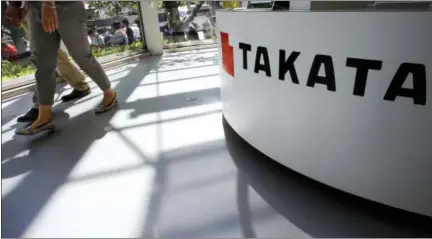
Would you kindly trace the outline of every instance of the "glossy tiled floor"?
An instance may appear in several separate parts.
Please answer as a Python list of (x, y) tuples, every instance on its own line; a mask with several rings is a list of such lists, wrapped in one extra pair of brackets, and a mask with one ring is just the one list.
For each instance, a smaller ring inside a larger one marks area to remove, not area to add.
[[(30, 94), (2, 102), (2, 237), (97, 237), (101, 238), (126, 237), (283, 237), (288, 238), (333, 237), (419, 237), (432, 235), (426, 224), (430, 222), (426, 219), (396, 214), (392, 211), (382, 210), (319, 185), (273, 163), (269, 159), (250, 148), (222, 121), (216, 48), (194, 52), (185, 52), (147, 59), (107, 72), (120, 96), (120, 109), (114, 112), (96, 117), (91, 111), (100, 99), (100, 92), (96, 87), (92, 95), (73, 103), (55, 105), (60, 131), (50, 136), (27, 138), (14, 136), (16, 118), (30, 107)], [(66, 86), (57, 97), (69, 92)]]

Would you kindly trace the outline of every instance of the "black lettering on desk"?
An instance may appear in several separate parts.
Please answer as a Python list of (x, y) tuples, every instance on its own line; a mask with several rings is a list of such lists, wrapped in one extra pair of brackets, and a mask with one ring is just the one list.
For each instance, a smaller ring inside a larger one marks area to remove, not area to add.
[(279, 80), (285, 80), (285, 76), (288, 71), (289, 71), (292, 82), (296, 84), (299, 84), (298, 76), (294, 65), (295, 60), (297, 59), (300, 54), (300, 52), (293, 51), (288, 58), (287, 60), (286, 57), (286, 51), (284, 50), (279, 50), (279, 74), (278, 76)]
[(382, 66), (382, 61), (376, 60), (371, 60), (355, 58), (347, 58), (346, 65), (348, 67), (353, 67), (357, 69), (356, 72), (354, 85), (353, 94), (359, 96), (364, 96), (366, 87), (368, 74), (369, 70), (381, 70)]
[[(334, 67), (332, 59), (332, 57), (327, 55), (316, 55), (313, 61), (312, 66), (310, 70), (307, 82), (307, 86), (310, 87), (314, 87), (315, 83), (322, 84), (323, 84), (327, 86), (327, 90), (335, 92), (336, 90), (335, 76)], [(325, 76), (319, 76), (319, 72), (322, 64), (323, 66), (324, 64)]]
[(247, 56), (247, 52), (250, 51), (251, 51), (251, 45), (249, 44), (244, 43), (240, 42), (239, 43), (239, 48), (242, 50), (243, 54), (242, 53), (243, 57), (243, 69), (246, 69), (246, 71), (248, 67)]
[[(402, 63), (398, 69), (384, 97), (384, 100), (393, 101), (399, 96), (404, 97), (408, 97), (413, 98), (414, 104), (421, 105), (426, 105), (426, 69), (424, 64)], [(411, 73), (413, 77), (413, 89), (404, 88), (402, 87), (404, 83)]]
[[(254, 72), (257, 73), (260, 71), (264, 71), (265, 72), (267, 77), (271, 77), (271, 71), (269, 58), (267, 49), (266, 47), (258, 46), (256, 52), (256, 56), (255, 63)], [(261, 57), (263, 60), (263, 64), (261, 64)]]

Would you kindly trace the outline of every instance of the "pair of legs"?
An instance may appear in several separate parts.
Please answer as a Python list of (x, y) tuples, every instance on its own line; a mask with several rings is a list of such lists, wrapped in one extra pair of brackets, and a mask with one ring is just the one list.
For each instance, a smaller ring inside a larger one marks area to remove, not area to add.
[[(62, 98), (65, 102), (73, 99), (77, 92), (84, 92), (90, 89), (83, 75), (71, 62), (68, 55), (63, 49), (59, 48), (57, 55), (57, 69), (59, 73), (63, 76), (66, 81), (74, 90), (71, 94)], [(30, 29), (28, 25), (28, 21), (24, 21), (22, 25), (26, 30), (27, 28), (27, 33), (29, 33)], [(32, 53), (34, 50), (33, 42), (30, 38), (30, 34), (27, 34), (27, 36), (30, 41), (30, 46)], [(35, 91), (33, 97), (33, 103), (35, 103), (37, 109), (37, 91)], [(36, 67), (36, 60), (33, 54), (30, 62)]]
[(32, 135), (44, 130), (54, 128), (52, 108), (56, 86), (55, 70), (57, 65), (57, 54), (60, 47), (60, 41), (63, 41), (72, 57), (78, 65), (99, 87), (105, 93), (102, 102), (96, 109), (96, 113), (101, 113), (111, 109), (117, 104), (116, 94), (112, 88), (110, 83), (105, 73), (100, 65), (92, 55), (87, 37), (87, 16), (83, 1), (70, 1), (68, 2), (58, 2), (57, 6), (58, 26), (57, 30), (51, 33), (45, 32), (41, 24), (41, 2), (28, 2), (29, 10), (30, 37), (33, 42), (36, 70), (35, 77), (37, 86), (39, 109), (38, 117), (30, 126), (18, 130), (16, 134), (25, 135)]
[(63, 77), (66, 81), (74, 90), (81, 91), (86, 91), (90, 89), (88, 84), (85, 80), (85, 78), (83, 74), (79, 71), (75, 65), (73, 65), (65, 51), (60, 48), (57, 53), (57, 68), (59, 72)]
[[(70, 94), (61, 97), (64, 102), (72, 100), (81, 98), (89, 94), (90, 94), (90, 88), (83, 75), (71, 62), (68, 56), (65, 51), (60, 48), (57, 53), (57, 68), (59, 72), (70, 86), (74, 89)], [(17, 119), (18, 122), (32, 122), (36, 120), (38, 116), (39, 112), (38, 95), (35, 89), (33, 96), (33, 101), (34, 105), (27, 113)], [(32, 59), (32, 62), (35, 66), (35, 59)]]

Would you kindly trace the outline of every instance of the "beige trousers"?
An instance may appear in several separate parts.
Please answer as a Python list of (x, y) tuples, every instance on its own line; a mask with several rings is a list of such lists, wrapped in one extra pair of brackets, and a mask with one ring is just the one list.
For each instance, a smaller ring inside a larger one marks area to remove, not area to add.
[(65, 51), (60, 48), (57, 53), (57, 68), (59, 72), (63, 77), (69, 85), (70, 84), (74, 89), (82, 91), (86, 90), (89, 88), (88, 84), (85, 80), (85, 78), (83, 75), (71, 61)]

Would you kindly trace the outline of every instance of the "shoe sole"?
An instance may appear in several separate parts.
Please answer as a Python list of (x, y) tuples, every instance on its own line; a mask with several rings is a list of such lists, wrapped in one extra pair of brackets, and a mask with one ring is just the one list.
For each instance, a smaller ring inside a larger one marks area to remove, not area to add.
[(34, 122), (37, 118), (38, 116), (36, 115), (34, 119), (32, 118), (28, 118), (25, 120), (19, 118), (23, 117), (21, 116), (16, 120), (18, 124), (19, 123), (30, 123)]
[(37, 118), (37, 116), (35, 119), (23, 120), (17, 120), (18, 123), (30, 123), (34, 122)]

